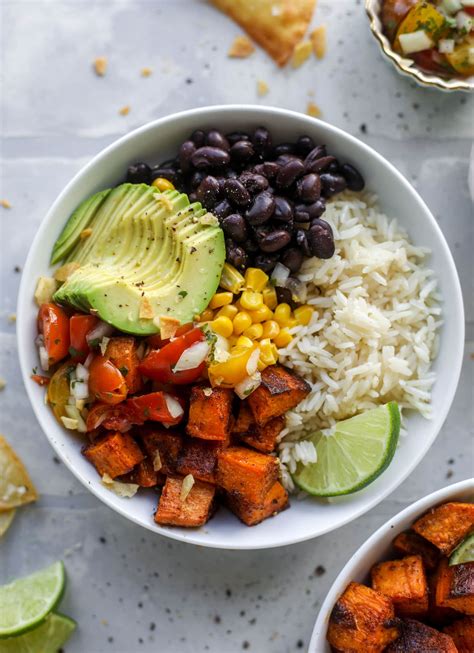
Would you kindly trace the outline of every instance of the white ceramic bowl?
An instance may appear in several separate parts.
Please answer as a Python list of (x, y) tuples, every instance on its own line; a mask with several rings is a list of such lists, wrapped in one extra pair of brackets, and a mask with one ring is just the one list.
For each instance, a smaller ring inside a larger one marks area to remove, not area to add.
[(474, 479), (469, 479), (446, 487), (427, 495), (400, 512), (382, 526), (362, 545), (347, 563), (334, 582), (321, 607), (313, 632), (308, 653), (331, 653), (330, 647), (326, 640), (327, 628), (331, 612), (337, 600), (351, 581), (360, 582), (367, 582), (370, 570), (373, 565), (381, 560), (388, 558), (391, 550), (391, 543), (395, 536), (410, 527), (416, 519), (431, 508), (446, 502), (456, 500), (474, 500)]
[[(124, 516), (144, 527), (172, 538), (205, 546), (239, 549), (266, 548), (289, 544), (318, 536), (348, 523), (369, 510), (396, 488), (418, 464), (433, 442), (445, 419), (453, 399), (461, 368), (464, 337), (463, 305), (456, 269), (448, 247), (436, 222), (424, 203), (400, 173), (376, 152), (355, 138), (332, 126), (304, 115), (276, 108), (235, 105), (195, 109), (160, 119), (125, 136), (104, 150), (79, 172), (59, 196), (41, 225), (31, 247), (24, 269), (19, 296), (17, 319), (18, 344), (22, 372), (29, 397), (38, 420), (55, 451), (81, 482), (106, 504)], [(44, 390), (30, 380), (31, 369), (38, 364), (34, 341), (36, 334), (36, 308), (33, 298), (37, 276), (50, 274), (49, 257), (54, 242), (71, 212), (84, 198), (123, 179), (127, 166), (134, 161), (143, 160), (156, 163), (174, 154), (179, 144), (196, 128), (216, 126), (226, 131), (250, 128), (265, 124), (278, 140), (285, 141), (307, 132), (318, 142), (326, 143), (330, 151), (357, 165), (364, 174), (368, 187), (379, 194), (382, 207), (390, 215), (399, 217), (415, 243), (430, 247), (434, 251), (430, 264), (437, 273), (444, 298), (444, 324), (439, 355), (435, 363), (438, 379), (433, 392), (433, 419), (428, 421), (417, 415), (408, 417), (409, 436), (403, 440), (389, 469), (366, 489), (352, 496), (326, 503), (310, 500), (294, 501), (290, 510), (253, 528), (246, 527), (223, 508), (203, 529), (193, 530), (160, 527), (153, 523), (156, 495), (143, 493), (131, 500), (120, 498), (102, 486), (95, 470), (80, 453), (81, 446), (76, 437), (62, 428), (44, 402)]]

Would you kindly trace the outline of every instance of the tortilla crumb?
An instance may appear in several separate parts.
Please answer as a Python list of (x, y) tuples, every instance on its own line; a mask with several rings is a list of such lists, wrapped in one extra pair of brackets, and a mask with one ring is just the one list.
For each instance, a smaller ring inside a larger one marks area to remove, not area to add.
[(308, 102), (306, 113), (310, 116), (316, 118), (320, 117), (322, 113), (320, 108), (313, 102)]
[(322, 59), (326, 55), (327, 41), (326, 35), (327, 37), (326, 25), (324, 24), (317, 27), (311, 32), (310, 37), (314, 54), (318, 59)]
[(0, 202), (0, 204), (3, 208), (8, 209), (12, 208), (12, 206), (10, 202), (6, 199), (1, 199)]
[(141, 76), (144, 77), (149, 77), (152, 75), (153, 71), (153, 69), (149, 67), (143, 67), (140, 72)]
[(38, 306), (40, 306), (44, 303), (47, 303), (51, 301), (54, 294), (57, 289), (58, 285), (55, 279), (51, 277), (40, 277), (38, 280), (34, 295), (35, 300)]
[(154, 315), (153, 308), (150, 301), (146, 296), (141, 299), (139, 310), (139, 319), (153, 319)]
[(118, 113), (123, 116), (127, 116), (130, 112), (131, 109), (129, 105), (126, 105), (121, 108)]
[(301, 41), (295, 46), (291, 60), (291, 64), (293, 68), (298, 68), (308, 59), (311, 54), (312, 50), (312, 44), (310, 40)]
[(175, 335), (177, 330), (181, 324), (178, 319), (165, 316), (160, 316), (159, 319), (160, 337), (165, 340), (171, 338)]
[(267, 83), (266, 82), (262, 80), (258, 80), (257, 83), (257, 92), (260, 97), (262, 97), (266, 95), (269, 91), (269, 87)]
[(85, 239), (91, 236), (93, 231), (92, 228), (87, 228), (83, 230), (82, 230), (80, 234), (80, 238), (83, 239)]
[(0, 376), (0, 391), (4, 389), (6, 386), (6, 381), (2, 378)]
[(65, 282), (76, 270), (80, 268), (80, 263), (74, 262), (67, 263), (59, 268), (54, 272), (54, 280), (61, 282)]
[(105, 76), (108, 64), (108, 61), (106, 57), (102, 56), (101, 57), (97, 57), (94, 61), (94, 69), (96, 74), (101, 77)]
[(242, 35), (235, 38), (228, 52), (228, 56), (232, 58), (247, 58), (255, 51), (255, 47), (248, 37)]

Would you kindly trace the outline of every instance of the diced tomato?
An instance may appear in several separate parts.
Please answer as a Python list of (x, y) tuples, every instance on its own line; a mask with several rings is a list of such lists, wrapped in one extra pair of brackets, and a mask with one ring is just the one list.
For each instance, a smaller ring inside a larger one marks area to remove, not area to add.
[(449, 67), (444, 56), (439, 53), (435, 48), (430, 49), (415, 53), (411, 55), (418, 67), (424, 70), (440, 73), (446, 73), (446, 68)]
[(93, 431), (101, 426), (108, 430), (117, 430), (121, 432), (129, 431), (134, 423), (133, 418), (132, 411), (123, 403), (116, 405), (110, 405), (102, 403), (96, 403), (91, 408), (87, 416), (86, 423), (87, 432)]
[(182, 335), (173, 339), (167, 344), (160, 349), (151, 351), (139, 365), (139, 372), (149, 378), (163, 383), (184, 384), (188, 384), (197, 380), (201, 375), (205, 367), (205, 362), (201, 363), (197, 368), (178, 372), (173, 372), (173, 367), (177, 362), (184, 351), (196, 343), (205, 340), (205, 336), (203, 332), (200, 328), (193, 328)]
[(38, 332), (44, 336), (44, 345), (48, 355), (50, 365), (53, 365), (65, 358), (69, 352), (70, 341), (69, 328), (69, 318), (63, 309), (54, 303), (47, 303), (40, 306), (38, 317)]
[[(149, 420), (158, 421), (164, 424), (171, 425), (177, 424), (182, 420), (184, 412), (179, 417), (173, 418), (170, 413), (166, 402), (165, 393), (159, 391), (128, 399), (126, 404), (138, 418), (144, 421)], [(184, 409), (184, 402), (177, 397), (172, 397), (179, 402)]]
[(83, 362), (86, 358), (90, 351), (90, 349), (86, 337), (88, 333), (97, 326), (99, 319), (95, 316), (83, 314), (72, 315), (70, 319), (70, 342), (71, 354), (75, 362)]
[(89, 367), (89, 391), (94, 397), (103, 402), (110, 405), (115, 405), (125, 400), (128, 391), (124, 376), (116, 366), (109, 360), (104, 357), (99, 355), (94, 357)]
[(473, 16), (474, 16), (474, 7), (470, 6), (463, 6), (463, 11)]
[(50, 380), (50, 377), (45, 376), (36, 374), (32, 374), (34, 375), (31, 375), (31, 379), (36, 383), (41, 386), (45, 386), (49, 384)]
[[(159, 349), (163, 347), (171, 341), (171, 339), (161, 339), (160, 335), (156, 334), (147, 338), (147, 343), (154, 349)], [(174, 338), (177, 338), (183, 335), (193, 329), (193, 323), (189, 323), (179, 327), (176, 332)]]

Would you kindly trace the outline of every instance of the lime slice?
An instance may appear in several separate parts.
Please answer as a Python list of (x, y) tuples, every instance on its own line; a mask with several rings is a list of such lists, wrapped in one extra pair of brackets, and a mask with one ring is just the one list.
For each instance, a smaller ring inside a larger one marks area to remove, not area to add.
[(22, 578), (0, 587), (0, 638), (18, 635), (37, 626), (59, 602), (65, 586), (65, 573), (63, 563), (59, 561), (29, 576)]
[(310, 439), (314, 443), (317, 453), (317, 462), (298, 466), (293, 478), (297, 485), (312, 495), (326, 497), (349, 494), (365, 487), (378, 477), (387, 467), (392, 460), (398, 440), (400, 428), (400, 415), (398, 406), (394, 401), (338, 423), (332, 435), (325, 435), (320, 432)]
[(14, 637), (0, 640), (0, 653), (57, 653), (62, 647), (72, 634), (76, 627), (75, 621), (63, 615), (51, 613), (44, 622), (32, 630), (21, 635)]
[(465, 538), (452, 553), (449, 560), (449, 565), (451, 566), (474, 561), (474, 532)]

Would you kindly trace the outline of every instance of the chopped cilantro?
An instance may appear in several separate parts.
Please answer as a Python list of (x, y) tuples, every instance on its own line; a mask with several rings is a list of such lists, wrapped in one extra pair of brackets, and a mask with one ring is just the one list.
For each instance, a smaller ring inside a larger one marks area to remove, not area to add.
[(101, 339), (99, 338), (93, 338), (95, 339), (91, 339), (88, 343), (90, 347), (94, 348), (99, 346)]
[(58, 345), (61, 341), (61, 339), (60, 338), (57, 338), (54, 340), (54, 344)]
[(181, 291), (177, 294), (183, 298), (185, 298), (188, 294), (188, 292), (183, 290), (184, 291)]
[(121, 375), (125, 376), (127, 375), (129, 371), (128, 367), (124, 365), (119, 368), (119, 371), (123, 374)]
[(69, 353), (72, 357), (76, 358), (80, 358), (82, 356), (82, 352), (71, 346), (69, 348)]
[(38, 369), (37, 367), (33, 367), (32, 370), (32, 374), (35, 375), (37, 374)]

